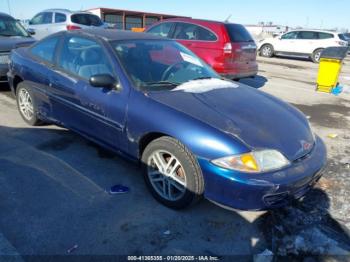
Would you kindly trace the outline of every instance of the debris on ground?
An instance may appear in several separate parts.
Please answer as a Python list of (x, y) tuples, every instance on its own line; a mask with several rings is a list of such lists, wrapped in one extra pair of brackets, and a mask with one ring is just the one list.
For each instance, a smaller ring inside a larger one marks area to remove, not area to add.
[(268, 249), (265, 249), (263, 252), (258, 254), (254, 256), (254, 262), (271, 262), (273, 259), (273, 252)]
[(78, 246), (76, 243), (75, 245), (68, 249), (67, 252), (67, 253), (71, 253), (77, 249), (78, 247)]
[(331, 134), (327, 134), (329, 135), (326, 137), (331, 138), (333, 139), (338, 137), (338, 134), (332, 133)]
[(122, 185), (115, 185), (111, 187), (109, 191), (109, 194), (113, 195), (118, 194), (122, 194), (127, 193), (131, 190), (127, 187)]
[(167, 230), (162, 233), (165, 235), (170, 235), (171, 233), (171, 231), (169, 230)]

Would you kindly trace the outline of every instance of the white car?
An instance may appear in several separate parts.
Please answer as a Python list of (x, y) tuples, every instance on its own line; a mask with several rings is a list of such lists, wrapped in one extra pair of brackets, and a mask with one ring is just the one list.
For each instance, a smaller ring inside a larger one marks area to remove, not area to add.
[(28, 30), (37, 40), (41, 39), (49, 35), (60, 31), (69, 30), (82, 29), (94, 27), (98, 27), (107, 28), (107, 25), (97, 16), (88, 12), (81, 12), (83, 11), (74, 12), (64, 9), (49, 9), (41, 12), (36, 15), (29, 21)]
[(290, 31), (278, 37), (261, 40), (258, 45), (259, 54), (264, 57), (281, 56), (301, 57), (306, 58), (311, 58), (313, 62), (318, 63), (320, 59), (321, 54), (324, 49), (328, 47), (339, 46), (348, 46), (348, 42), (344, 40), (341, 33), (327, 31), (311, 30), (297, 30), (293, 31)]

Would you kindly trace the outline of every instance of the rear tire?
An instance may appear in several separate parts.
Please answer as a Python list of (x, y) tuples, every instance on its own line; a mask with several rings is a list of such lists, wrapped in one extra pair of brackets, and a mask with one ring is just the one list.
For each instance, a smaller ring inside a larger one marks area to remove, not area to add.
[(197, 161), (193, 154), (181, 143), (177, 140), (173, 138), (164, 136), (151, 142), (146, 148), (142, 155), (142, 162), (145, 181), (150, 191), (155, 199), (167, 207), (175, 209), (183, 209), (195, 203), (201, 198), (204, 191), (204, 181), (201, 170)]
[(324, 49), (318, 49), (314, 51), (311, 57), (312, 61), (315, 63), (319, 63), (320, 61), (321, 55)]
[(260, 56), (265, 57), (269, 57), (269, 58), (273, 57), (274, 53), (274, 49), (272, 45), (270, 44), (264, 44), (260, 49), (260, 53), (259, 51)]
[(18, 84), (16, 92), (16, 98), (18, 110), (23, 120), (28, 124), (32, 126), (36, 126), (41, 124), (41, 121), (38, 119), (37, 114), (37, 109), (33, 95), (30, 89), (24, 82), (22, 82)]

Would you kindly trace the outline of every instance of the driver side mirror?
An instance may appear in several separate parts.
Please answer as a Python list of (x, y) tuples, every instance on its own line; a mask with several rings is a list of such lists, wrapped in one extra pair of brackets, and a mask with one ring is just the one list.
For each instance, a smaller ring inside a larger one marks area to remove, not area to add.
[(98, 88), (106, 88), (110, 89), (115, 88), (118, 90), (120, 90), (121, 89), (119, 84), (117, 80), (112, 76), (109, 74), (98, 74), (90, 77), (89, 82), (91, 86)]
[(33, 35), (35, 35), (35, 30), (30, 28), (26, 30), (28, 34)]

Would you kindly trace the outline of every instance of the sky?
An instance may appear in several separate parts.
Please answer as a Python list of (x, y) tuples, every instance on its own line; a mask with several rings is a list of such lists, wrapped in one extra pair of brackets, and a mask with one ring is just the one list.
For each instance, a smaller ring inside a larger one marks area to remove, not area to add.
[(224, 20), (230, 15), (232, 15), (230, 21), (245, 24), (255, 24), (261, 21), (270, 22), (281, 25), (286, 25), (292, 27), (299, 26), (311, 28), (320, 28), (327, 29), (340, 28), (350, 29), (350, 21), (349, 16), (350, 4), (349, 0), (284, 0), (200, 0), (142, 0), (126, 0), (122, 1), (114, 0), (106, 0), (102, 1), (94, 0), (61, 0), (57, 1), (43, 0), (0, 0), (0, 12), (4, 12), (9, 13), (18, 19), (26, 19), (31, 18), (37, 13), (48, 8), (64, 8), (74, 10), (83, 10), (96, 7), (103, 7), (160, 13), (188, 16), (195, 18), (199, 18), (217, 20)]

